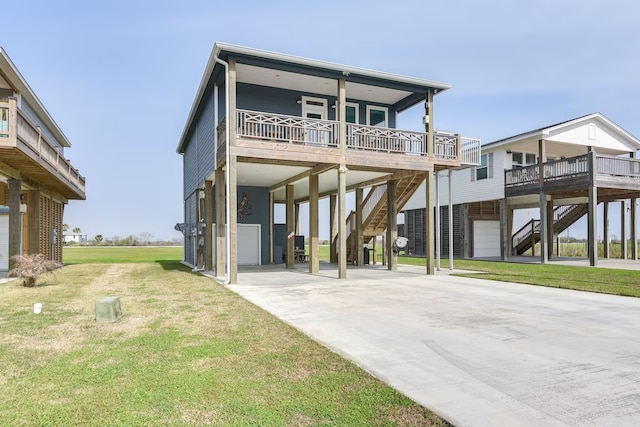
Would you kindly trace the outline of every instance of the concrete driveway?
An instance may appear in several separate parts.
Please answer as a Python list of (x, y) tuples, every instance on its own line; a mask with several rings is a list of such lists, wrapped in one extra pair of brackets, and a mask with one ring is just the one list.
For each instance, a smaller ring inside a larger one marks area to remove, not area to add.
[(640, 426), (640, 299), (456, 277), (440, 272), (434, 276), (426, 276), (420, 268), (401, 266), (397, 273), (374, 267), (348, 270), (348, 280), (337, 280), (335, 270), (322, 270), (320, 275), (311, 275), (302, 270), (288, 271), (279, 266), (239, 272), (239, 284), (229, 288), (347, 358), (417, 402), (431, 409), (457, 426)]

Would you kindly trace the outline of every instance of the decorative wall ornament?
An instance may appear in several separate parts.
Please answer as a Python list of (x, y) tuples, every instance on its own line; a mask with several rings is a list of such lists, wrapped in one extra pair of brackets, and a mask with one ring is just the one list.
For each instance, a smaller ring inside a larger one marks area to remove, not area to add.
[(252, 214), (252, 206), (249, 200), (247, 192), (243, 192), (243, 196), (242, 199), (238, 205), (238, 217), (240, 221), (243, 221), (245, 216), (248, 216)]

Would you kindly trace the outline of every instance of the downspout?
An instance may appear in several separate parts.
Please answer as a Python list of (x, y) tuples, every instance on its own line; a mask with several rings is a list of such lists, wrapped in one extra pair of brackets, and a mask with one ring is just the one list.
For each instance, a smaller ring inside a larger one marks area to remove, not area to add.
[[(227, 146), (225, 152), (225, 161), (226, 165), (225, 176), (225, 183), (227, 199), (230, 192), (229, 166), (230, 160), (230, 139), (229, 116), (231, 113), (229, 110), (229, 98), (230, 94), (229, 81), (229, 64), (225, 61), (219, 58), (214, 51), (214, 61), (224, 66), (225, 70), (225, 136)], [(225, 203), (226, 207), (225, 241), (225, 273), (226, 277), (222, 284), (227, 285), (230, 283), (230, 229), (230, 207), (228, 202)]]

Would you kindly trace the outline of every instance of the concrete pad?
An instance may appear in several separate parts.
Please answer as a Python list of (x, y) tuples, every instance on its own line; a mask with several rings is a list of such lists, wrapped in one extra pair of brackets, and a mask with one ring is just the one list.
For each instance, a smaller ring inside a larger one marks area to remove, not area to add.
[(364, 368), (417, 402), (433, 410), (457, 426), (640, 426), (640, 299), (449, 276), (445, 270), (426, 277), (422, 268), (400, 266), (396, 273), (371, 266), (348, 269), (348, 280), (336, 280), (337, 272), (325, 266), (319, 275), (279, 267), (240, 271), (238, 284), (229, 288)]

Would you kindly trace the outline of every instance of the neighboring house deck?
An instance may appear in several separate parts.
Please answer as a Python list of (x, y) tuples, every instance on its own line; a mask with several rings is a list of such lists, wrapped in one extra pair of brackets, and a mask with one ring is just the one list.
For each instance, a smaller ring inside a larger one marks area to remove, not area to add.
[[(178, 146), (184, 160), (185, 222), (177, 227), (185, 231), (185, 262), (215, 269), (218, 275), (234, 282), (238, 264), (279, 262), (283, 257), (291, 268), (295, 258), (294, 240), (285, 238), (297, 234), (299, 205), (309, 203), (310, 244), (309, 267), (311, 272), (318, 271), (318, 200), (326, 197), (330, 200), (331, 260), (339, 264), (340, 277), (346, 275), (346, 262), (362, 263), (362, 247), (373, 234), (389, 230), (389, 241), (394, 241), (396, 212), (423, 181), (431, 182), (433, 172), (479, 162), (480, 140), (433, 131), (434, 95), (450, 88), (447, 84), (395, 75), (238, 46), (216, 43)], [(419, 102), (425, 105), (424, 132), (396, 129), (396, 115)], [(347, 222), (345, 193), (355, 192), (356, 206), (352, 221)], [(277, 225), (273, 218), (275, 204), (285, 204), (286, 222)]]
[(23, 78), (4, 50), (0, 49), (0, 271), (9, 268), (11, 256), (24, 253), (41, 253), (50, 259), (62, 260), (62, 241), (61, 236), (64, 206), (68, 201), (85, 199), (86, 184), (85, 179), (64, 156), (64, 149), (70, 147), (69, 141)]
[[(507, 257), (529, 252), (535, 256), (537, 249), (543, 263), (550, 256), (553, 238), (583, 217), (587, 215), (590, 261), (596, 265), (598, 223), (603, 224), (605, 248), (604, 256), (609, 257), (608, 242), (609, 228), (608, 212), (610, 203), (630, 201), (628, 214), (625, 207), (621, 227), (623, 254), (626, 258), (626, 236), (630, 235), (632, 255), (636, 260), (637, 217), (635, 200), (640, 197), (640, 160), (635, 158), (640, 145), (639, 140), (599, 113), (595, 113), (484, 145), (482, 149), (481, 164), (466, 171), (454, 171), (451, 178), (454, 187), (463, 189), (452, 193), (452, 220), (456, 257)], [(538, 208), (540, 215), (515, 230), (514, 225), (514, 211), (528, 208)], [(411, 214), (422, 207), (420, 200), (412, 200), (407, 206), (405, 226), (409, 231), (417, 228)], [(444, 214), (442, 232), (444, 253), (448, 250), (449, 216)], [(448, 189), (443, 187), (439, 203), (449, 204)], [(598, 221), (597, 204), (603, 204), (604, 216)], [(448, 205), (441, 209), (448, 214)]]

